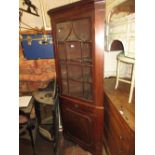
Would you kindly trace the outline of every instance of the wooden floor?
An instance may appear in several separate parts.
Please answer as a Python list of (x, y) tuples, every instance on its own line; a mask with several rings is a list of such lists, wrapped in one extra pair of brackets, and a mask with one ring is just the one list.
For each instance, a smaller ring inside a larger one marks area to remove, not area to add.
[[(59, 147), (57, 148), (60, 150), (58, 150), (56, 155), (92, 155), (92, 154), (83, 149), (78, 145), (72, 142), (65, 139), (64, 138), (62, 135), (62, 133), (60, 133)], [(103, 155), (107, 155), (105, 151), (104, 145), (103, 147)]]
[[(35, 145), (36, 155), (55, 155), (54, 152), (53, 146), (52, 142), (47, 140), (39, 135), (38, 134), (36, 138)], [(19, 155), (33, 155), (32, 151), (32, 147), (30, 141), (22, 139), (23, 140), (19, 140)]]
[[(43, 136), (38, 135), (36, 139), (35, 150), (36, 148), (36, 155), (93, 155), (88, 152), (82, 149), (82, 148), (68, 140), (64, 139), (62, 135), (60, 135), (60, 139), (58, 145), (57, 153), (54, 153), (53, 144), (53, 143), (49, 141), (42, 137)], [(31, 144), (30, 141), (24, 140), (20, 140), (19, 143), (19, 155), (33, 155), (32, 150)], [(106, 154), (103, 146), (103, 155), (107, 155)]]

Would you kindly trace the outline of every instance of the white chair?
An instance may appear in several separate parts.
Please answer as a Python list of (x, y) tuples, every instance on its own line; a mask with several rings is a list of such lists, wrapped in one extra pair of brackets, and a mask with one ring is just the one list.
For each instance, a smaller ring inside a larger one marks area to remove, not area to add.
[[(135, 59), (133, 58), (126, 57), (122, 51), (119, 55), (118, 53), (117, 59), (117, 63), (116, 78), (116, 82), (115, 89), (117, 89), (119, 84), (119, 81), (127, 83), (131, 85), (130, 88), (129, 98), (128, 103), (131, 103), (132, 98), (133, 94), (133, 92), (135, 84)], [(120, 63), (132, 64), (130, 65), (132, 65), (131, 78), (130, 80), (127, 80), (120, 77)]]

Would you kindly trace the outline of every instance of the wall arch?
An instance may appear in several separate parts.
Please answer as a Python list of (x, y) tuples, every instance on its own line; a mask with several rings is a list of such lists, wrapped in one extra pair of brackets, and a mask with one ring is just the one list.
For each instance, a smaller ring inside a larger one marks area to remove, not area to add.
[(121, 50), (119, 51), (124, 51), (124, 47), (122, 41), (118, 40), (114, 40), (111, 42), (110, 51), (116, 51)]
[[(107, 45), (108, 51), (112, 51), (113, 49), (113, 51), (117, 50), (121, 50), (126, 51), (127, 47), (126, 46), (127, 42), (126, 44), (126, 39), (123, 38), (125, 37), (122, 37), (118, 36), (120, 37), (116, 36), (113, 36), (109, 37), (107, 42), (108, 46)], [(114, 49), (114, 46), (118, 48)]]

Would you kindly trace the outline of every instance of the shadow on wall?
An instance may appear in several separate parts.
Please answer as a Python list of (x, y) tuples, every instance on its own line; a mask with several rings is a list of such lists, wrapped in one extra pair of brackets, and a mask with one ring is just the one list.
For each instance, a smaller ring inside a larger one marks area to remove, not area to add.
[(110, 51), (116, 51), (121, 50), (119, 51), (124, 51), (124, 47), (121, 41), (117, 40), (114, 40), (111, 45)]

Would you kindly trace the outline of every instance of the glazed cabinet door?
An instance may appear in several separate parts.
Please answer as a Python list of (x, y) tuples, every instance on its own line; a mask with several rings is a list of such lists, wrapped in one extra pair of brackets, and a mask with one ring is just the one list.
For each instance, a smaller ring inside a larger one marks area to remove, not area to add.
[(58, 51), (59, 69), (59, 74), (61, 79), (61, 83), (60, 90), (61, 94), (64, 95), (78, 99), (82, 99), (90, 101), (92, 101), (93, 97), (92, 81), (93, 77), (93, 72), (92, 68), (93, 68), (92, 59), (92, 55), (91, 28), (91, 22), (90, 18), (81, 18), (83, 19), (71, 20), (72, 21), (59, 22), (56, 24), (57, 46)]

